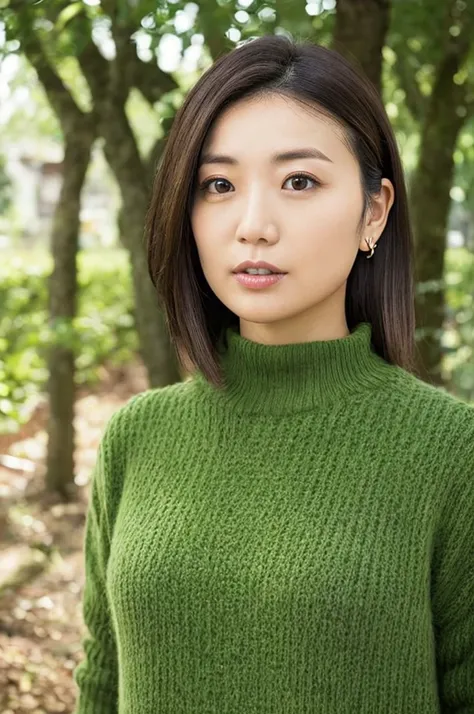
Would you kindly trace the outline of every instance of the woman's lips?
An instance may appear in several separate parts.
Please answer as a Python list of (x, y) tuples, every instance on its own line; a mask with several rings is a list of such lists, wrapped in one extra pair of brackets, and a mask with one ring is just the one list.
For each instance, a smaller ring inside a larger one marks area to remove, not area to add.
[(281, 273), (262, 275), (249, 274), (244, 272), (239, 273), (234, 273), (234, 276), (238, 282), (246, 287), (253, 289), (259, 289), (269, 287), (277, 283), (285, 277), (286, 273)]

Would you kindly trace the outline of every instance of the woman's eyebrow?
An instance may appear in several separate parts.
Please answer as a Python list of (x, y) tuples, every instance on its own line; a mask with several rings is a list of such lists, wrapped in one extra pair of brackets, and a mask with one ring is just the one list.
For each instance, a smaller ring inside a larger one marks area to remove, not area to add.
[[(332, 160), (319, 150), (314, 148), (302, 148), (300, 149), (294, 149), (279, 153), (273, 155), (270, 160), (272, 164), (276, 164), (298, 159), (317, 159), (333, 163)], [(199, 167), (205, 164), (219, 164), (238, 165), (238, 160), (228, 155), (220, 154), (215, 154), (209, 152), (202, 154), (199, 163)]]

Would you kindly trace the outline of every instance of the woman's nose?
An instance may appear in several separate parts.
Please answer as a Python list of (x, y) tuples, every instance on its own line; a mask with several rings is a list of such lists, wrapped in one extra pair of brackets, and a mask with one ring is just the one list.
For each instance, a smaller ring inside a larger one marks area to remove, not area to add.
[(269, 242), (274, 242), (278, 240), (278, 231), (277, 226), (268, 209), (264, 202), (254, 197), (247, 201), (237, 228), (237, 239), (240, 241), (253, 243), (262, 240)]

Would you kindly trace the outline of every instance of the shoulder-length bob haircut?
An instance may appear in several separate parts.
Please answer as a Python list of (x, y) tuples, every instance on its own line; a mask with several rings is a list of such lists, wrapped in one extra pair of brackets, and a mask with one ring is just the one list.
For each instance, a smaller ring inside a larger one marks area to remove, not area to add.
[(203, 274), (191, 226), (191, 214), (196, 186), (199, 157), (210, 128), (223, 110), (238, 100), (263, 93), (285, 95), (331, 117), (343, 128), (345, 138), (359, 165), (364, 199), (360, 224), (361, 228), (373, 194), (380, 192), (382, 177), (388, 178), (394, 186), (395, 199), (374, 257), (368, 261), (366, 252), (360, 251), (348, 277), (345, 304), (347, 325), (351, 331), (361, 321), (372, 325), (372, 343), (376, 352), (389, 363), (413, 371), (415, 318), (414, 301), (413, 248), (403, 170), (395, 138), (379, 94), (367, 78), (337, 52), (308, 42), (296, 42), (285, 37), (270, 35), (248, 41), (216, 60), (188, 93), (173, 122), (155, 179), (146, 224), (146, 234), (149, 274), (162, 302), (170, 337), (182, 366), (190, 371), (199, 370), (212, 385), (222, 386), (222, 375), (219, 362), (218, 341), (225, 327), (238, 324), (238, 318), (214, 294)]

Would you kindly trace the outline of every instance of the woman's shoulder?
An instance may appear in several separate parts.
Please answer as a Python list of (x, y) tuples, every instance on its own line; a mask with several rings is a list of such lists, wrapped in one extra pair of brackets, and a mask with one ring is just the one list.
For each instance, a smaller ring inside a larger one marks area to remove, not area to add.
[(474, 479), (474, 405), (470, 404), (449, 392), (444, 388), (427, 383), (414, 374), (398, 368), (396, 379), (392, 380), (389, 389), (384, 390), (383, 398), (384, 410), (390, 420), (411, 434), (411, 438), (421, 447), (428, 449), (432, 453), (439, 453), (440, 457), (452, 459), (465, 468), (470, 466)]
[(123, 434), (138, 431), (142, 432), (144, 426), (159, 423), (163, 426), (165, 420), (171, 417), (179, 405), (188, 401), (192, 388), (191, 379), (159, 387), (149, 388), (132, 396), (115, 411), (109, 419), (106, 429), (108, 433), (119, 431)]
[(460, 508), (472, 512), (474, 508), (474, 405), (468, 403), (442, 388), (426, 382), (413, 374), (398, 368), (397, 378), (393, 380), (389, 390), (385, 390), (383, 402), (388, 428), (393, 427), (394, 437), (409, 456), (413, 456), (414, 467), (435, 485), (443, 511), (456, 511)]
[(450, 392), (444, 387), (428, 383), (416, 375), (400, 368), (396, 368), (396, 377), (391, 384), (391, 393), (394, 399), (402, 402), (414, 412), (426, 411), (436, 418), (454, 418), (474, 427), (474, 404), (469, 403)]

